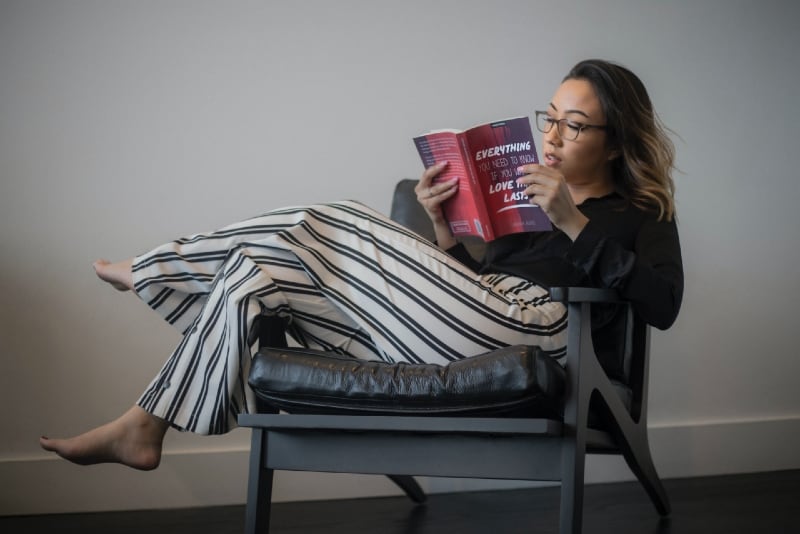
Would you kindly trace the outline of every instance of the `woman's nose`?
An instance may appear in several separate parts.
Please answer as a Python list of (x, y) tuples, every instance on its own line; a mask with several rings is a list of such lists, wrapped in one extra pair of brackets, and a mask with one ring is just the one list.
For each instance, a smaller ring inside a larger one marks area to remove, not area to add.
[(563, 140), (559, 132), (559, 126), (557, 122), (550, 130), (550, 131), (544, 134), (544, 141), (547, 143), (556, 145), (560, 146)]

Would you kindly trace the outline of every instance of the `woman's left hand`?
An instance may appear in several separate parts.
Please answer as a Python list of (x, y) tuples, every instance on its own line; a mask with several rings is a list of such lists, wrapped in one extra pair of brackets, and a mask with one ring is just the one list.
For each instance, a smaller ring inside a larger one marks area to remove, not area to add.
[(517, 178), (517, 183), (526, 186), (524, 192), (530, 199), (531, 203), (540, 206), (554, 225), (561, 230), (574, 241), (589, 221), (578, 209), (572, 197), (563, 174), (554, 169), (538, 164), (523, 165), (516, 170), (524, 175)]

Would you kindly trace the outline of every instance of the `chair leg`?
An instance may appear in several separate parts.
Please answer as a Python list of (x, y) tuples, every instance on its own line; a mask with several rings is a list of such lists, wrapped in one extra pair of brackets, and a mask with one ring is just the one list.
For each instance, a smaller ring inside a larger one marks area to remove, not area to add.
[(586, 441), (585, 427), (576, 432), (574, 439), (566, 439), (562, 447), (562, 463), (561, 494), (559, 530), (560, 534), (580, 534), (582, 530), (582, 516), (583, 506)]
[(412, 476), (398, 475), (387, 475), (388, 478), (403, 490), (412, 501), (419, 504), (426, 502), (427, 496)]
[(618, 442), (629, 467), (647, 492), (658, 512), (663, 517), (669, 516), (671, 512), (671, 506), (665, 489), (655, 469), (646, 435), (639, 434), (638, 439), (627, 440), (624, 436), (619, 436)]
[(269, 533), (271, 498), (273, 479), (273, 470), (267, 468), (264, 464), (267, 434), (264, 429), (254, 428), (252, 431), (249, 467), (249, 476), (245, 523), (245, 534)]

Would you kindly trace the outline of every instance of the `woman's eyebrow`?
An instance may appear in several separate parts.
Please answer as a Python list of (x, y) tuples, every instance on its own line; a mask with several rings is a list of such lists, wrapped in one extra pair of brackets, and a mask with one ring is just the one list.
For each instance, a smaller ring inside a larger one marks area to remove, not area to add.
[[(587, 118), (589, 118), (588, 114), (580, 110), (576, 109), (569, 109), (571, 110), (567, 110), (563, 113), (568, 114), (579, 114)], [(557, 107), (551, 102), (549, 105), (554, 111), (558, 111)]]

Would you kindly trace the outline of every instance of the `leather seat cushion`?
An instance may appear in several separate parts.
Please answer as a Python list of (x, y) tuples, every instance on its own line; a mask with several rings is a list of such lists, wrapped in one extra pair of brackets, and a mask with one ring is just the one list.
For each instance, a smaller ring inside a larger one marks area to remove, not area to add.
[(248, 382), (261, 403), (293, 413), (316, 413), (422, 415), (494, 415), (559, 417), (566, 378), (564, 369), (537, 347), (519, 345), (503, 348), (443, 365), (396, 363), (360, 360), (327, 352), (296, 348), (263, 348), (254, 356)]

